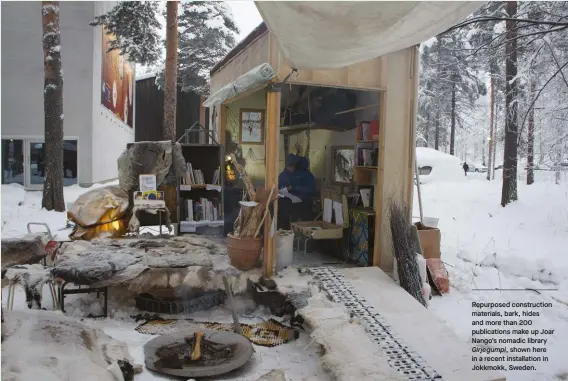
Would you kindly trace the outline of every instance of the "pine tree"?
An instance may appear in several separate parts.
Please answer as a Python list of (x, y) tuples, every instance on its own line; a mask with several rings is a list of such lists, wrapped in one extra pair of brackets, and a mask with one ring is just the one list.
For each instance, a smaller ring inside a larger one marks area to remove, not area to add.
[(60, 212), (65, 211), (63, 188), (63, 140), (64, 136), (63, 129), (63, 75), (62, 70), (59, 19), (59, 1), (43, 1), (42, 6), (43, 42), (44, 60), (44, 94), (45, 152), (44, 160), (45, 178), (43, 189), (42, 207)]
[[(219, 1), (213, 2), (196, 1), (182, 3), (181, 12), (178, 19), (179, 31), (178, 83), (183, 91), (192, 91), (205, 96), (209, 94), (209, 73), (213, 66), (223, 58), (235, 45), (235, 36), (239, 31), (233, 19), (232, 14), (226, 3)], [(159, 71), (157, 78), (157, 84), (162, 87), (164, 83), (163, 72)]]
[(113, 35), (116, 39), (110, 42), (109, 51), (115, 50), (119, 50), (121, 54), (127, 55), (130, 61), (143, 65), (153, 65), (159, 60), (161, 51), (159, 32), (160, 28), (160, 24), (157, 18), (158, 12), (159, 2), (151, 1), (120, 1), (113, 9), (106, 13), (95, 18), (91, 25), (94, 26), (105, 26), (108, 34)]
[(168, 1), (167, 5), (166, 26), (166, 54), (165, 75), (164, 98), (164, 110), (163, 131), (162, 135), (164, 140), (176, 140), (176, 119), (177, 99), (178, 55), (178, 19), (177, 15), (178, 9), (178, 1)]

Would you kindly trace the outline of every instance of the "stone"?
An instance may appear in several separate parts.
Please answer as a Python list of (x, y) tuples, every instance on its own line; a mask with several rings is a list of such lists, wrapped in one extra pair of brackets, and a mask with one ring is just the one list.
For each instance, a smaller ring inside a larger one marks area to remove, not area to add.
[(1, 241), (1, 264), (2, 270), (14, 265), (34, 264), (40, 262), (45, 256), (44, 241), (43, 243), (41, 235), (28, 235), (21, 238), (3, 238)]
[(138, 142), (134, 143), (122, 153), (118, 160), (118, 171), (119, 185), (123, 190), (129, 194), (139, 189), (139, 175), (144, 174), (156, 174), (156, 185), (173, 185), (177, 184), (177, 178), (181, 177), (183, 171), (185, 171), (185, 161), (183, 157), (180, 144), (167, 141), (160, 141), (158, 142)]

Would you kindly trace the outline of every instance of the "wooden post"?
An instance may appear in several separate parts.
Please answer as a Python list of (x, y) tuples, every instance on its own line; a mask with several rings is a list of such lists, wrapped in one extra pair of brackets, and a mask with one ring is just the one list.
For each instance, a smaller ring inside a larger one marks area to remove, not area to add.
[(217, 107), (219, 115), (219, 125), (216, 132), (220, 135), (216, 137), (218, 141), (221, 145), (225, 146), (226, 142), (226, 138), (227, 118), (227, 106), (223, 104), (221, 104), (217, 106)]
[[(267, 100), (265, 144), (266, 151), (265, 154), (265, 187), (270, 189), (274, 185), (278, 186), (279, 153), (280, 121), (280, 102), (281, 96), (280, 89), (269, 86), (267, 90)], [(273, 274), (273, 267), (275, 244), (274, 239), (270, 237), (270, 233), (272, 222), (272, 218), (267, 217), (264, 224), (264, 277), (271, 277)], [(274, 214), (273, 218), (277, 219), (278, 207), (277, 209), (277, 201), (274, 205)]]
[[(385, 130), (386, 122), (386, 113), (387, 109), (386, 98), (386, 92), (379, 92), (379, 144), (378, 167), (376, 179), (377, 182), (374, 194), (375, 216), (375, 225), (373, 249), (373, 266), (380, 266), (381, 244), (381, 232), (384, 215), (384, 200), (383, 195), (384, 173)], [(381, 68), (386, 71), (386, 58), (385, 61), (385, 65)]]

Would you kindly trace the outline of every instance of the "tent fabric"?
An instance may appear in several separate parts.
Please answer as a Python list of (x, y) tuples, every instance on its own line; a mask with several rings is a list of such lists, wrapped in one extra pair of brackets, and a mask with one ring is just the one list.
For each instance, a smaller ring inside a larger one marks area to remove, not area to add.
[(210, 96), (202, 105), (209, 108), (220, 104), (226, 100), (238, 95), (246, 91), (267, 83), (276, 76), (276, 72), (269, 63), (264, 63), (259, 65), (239, 77), (232, 82), (226, 85)]
[(381, 56), (413, 46), (429, 39), (461, 21), (481, 6), (483, 2), (461, 1), (430, 2), (426, 1), (404, 2), (383, 1), (359, 2), (343, 1), (339, 2), (275, 1), (255, 1), (256, 6), (268, 28), (276, 38), (284, 56), (295, 69), (330, 69), (344, 67)]

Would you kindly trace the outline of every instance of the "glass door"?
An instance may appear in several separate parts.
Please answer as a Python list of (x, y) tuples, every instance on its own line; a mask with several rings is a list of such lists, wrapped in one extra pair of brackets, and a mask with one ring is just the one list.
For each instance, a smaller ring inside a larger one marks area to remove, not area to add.
[(2, 144), (1, 148), (2, 156), (2, 184), (18, 183), (16, 184), (24, 185), (24, 140), (20, 139), (2, 139)]
[[(25, 144), (27, 161), (26, 165), (25, 188), (31, 190), (40, 190), (43, 186), (45, 178), (45, 145), (42, 139), (28, 139)], [(78, 155), (78, 144), (77, 140), (64, 140), (63, 145), (63, 185), (66, 186), (77, 184), (78, 180), (78, 163), (77, 159)]]
[(38, 190), (42, 189), (45, 177), (45, 169), (44, 150), (45, 146), (44, 142), (38, 139), (38, 140), (26, 140), (27, 157), (26, 171), (27, 169), (25, 189)]

